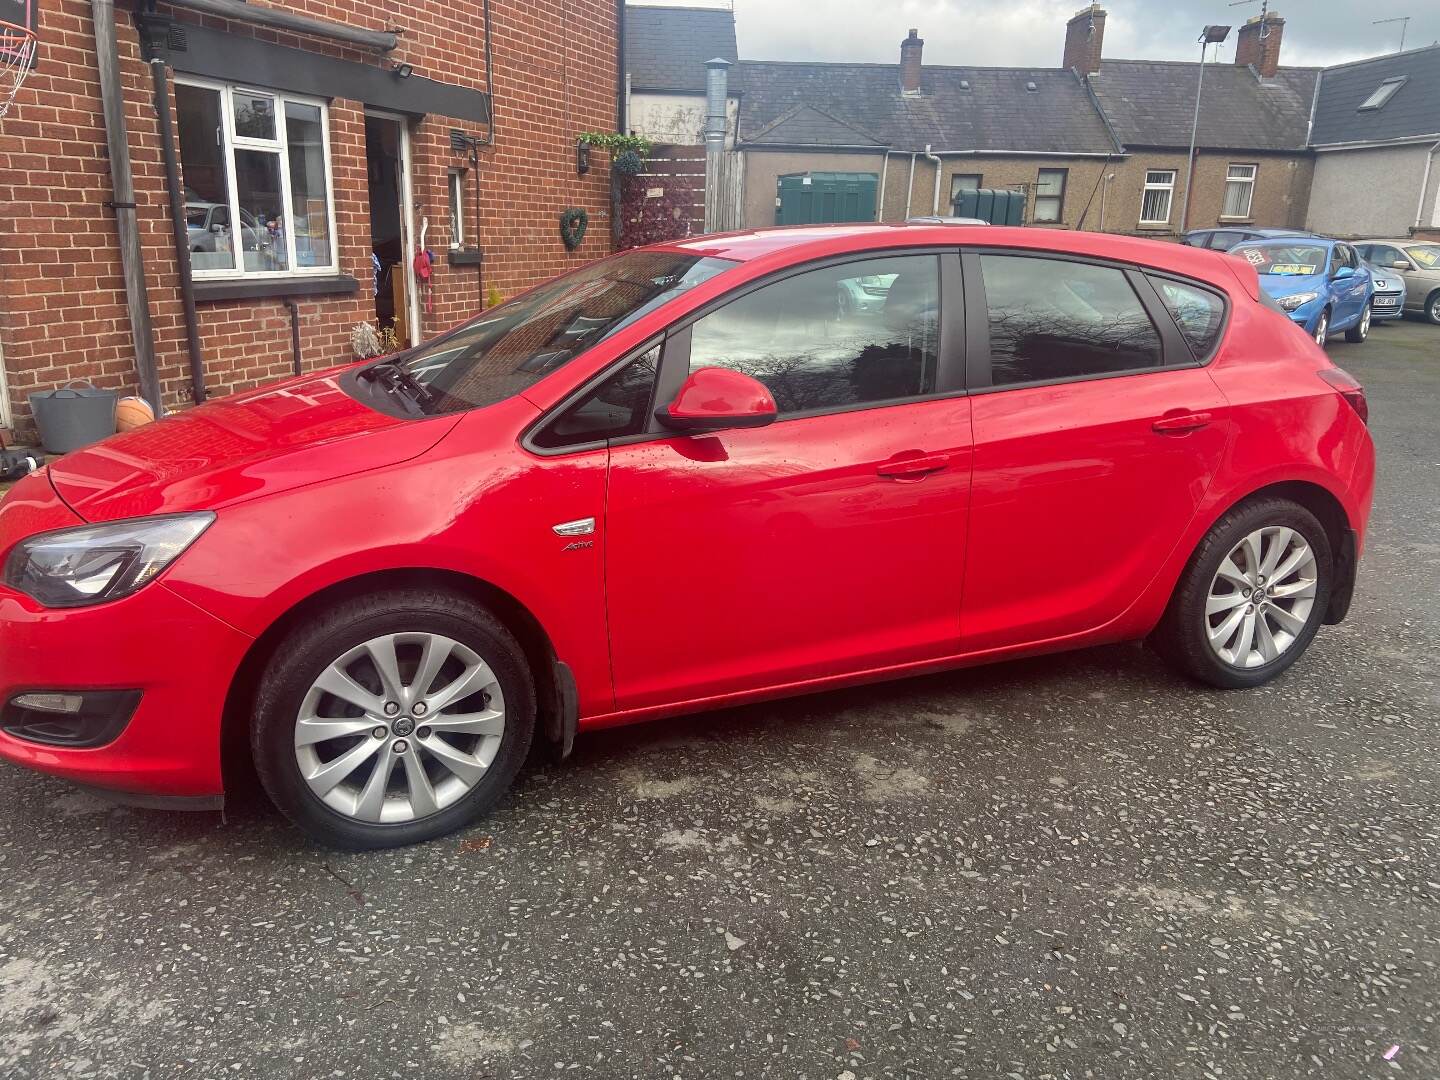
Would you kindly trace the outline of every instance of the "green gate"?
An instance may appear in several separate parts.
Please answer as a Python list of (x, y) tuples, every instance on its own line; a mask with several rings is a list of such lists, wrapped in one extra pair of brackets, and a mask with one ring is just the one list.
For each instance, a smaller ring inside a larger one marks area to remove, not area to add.
[(874, 174), (840, 173), (821, 172), (780, 176), (777, 182), (776, 225), (789, 225), (873, 221), (875, 217), (878, 176)]

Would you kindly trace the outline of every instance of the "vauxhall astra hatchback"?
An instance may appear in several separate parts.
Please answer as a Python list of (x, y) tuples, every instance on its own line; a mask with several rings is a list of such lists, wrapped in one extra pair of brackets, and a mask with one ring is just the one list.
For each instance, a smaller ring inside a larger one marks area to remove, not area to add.
[(358, 849), (407, 844), (467, 825), (496, 805), (532, 748), (567, 754), (578, 731), (1080, 646), (1147, 639), (1185, 675), (1219, 688), (1251, 688), (1284, 672), (1349, 607), (1372, 494), (1374, 463), (1363, 390), (1281, 312), (1264, 302), (1254, 267), (1219, 252), (1092, 234), (943, 224), (761, 230), (633, 250), (578, 268), (403, 354), (315, 373), (191, 410), (68, 456), (18, 484), (0, 507), (0, 757), (150, 803), (213, 807), (248, 757), (274, 804), (319, 842)]

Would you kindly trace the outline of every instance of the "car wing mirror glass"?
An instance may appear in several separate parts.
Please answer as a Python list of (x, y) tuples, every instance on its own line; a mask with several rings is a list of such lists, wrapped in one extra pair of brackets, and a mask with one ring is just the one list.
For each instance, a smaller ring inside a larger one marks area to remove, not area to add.
[(1351, 277), (1354, 273), (1354, 268), (1347, 266), (1341, 266), (1335, 270), (1332, 276), (1332, 280), (1339, 280)]
[(671, 403), (656, 410), (656, 416), (660, 423), (671, 430), (688, 434), (705, 433), (737, 428), (754, 428), (768, 425), (777, 418), (778, 410), (771, 392), (759, 381), (745, 374), (727, 368), (703, 367), (690, 374)]

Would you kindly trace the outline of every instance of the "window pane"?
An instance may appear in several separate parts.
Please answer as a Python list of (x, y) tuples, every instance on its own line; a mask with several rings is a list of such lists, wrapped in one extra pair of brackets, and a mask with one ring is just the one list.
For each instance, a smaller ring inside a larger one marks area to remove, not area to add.
[(186, 208), (188, 242), (193, 270), (233, 269), (235, 260), (228, 210), (229, 188), (223, 141), (220, 91), (176, 83), (175, 88), (177, 128)]
[(1060, 221), (1061, 200), (1057, 197), (1050, 197), (1039, 197), (1035, 198), (1034, 217), (1035, 222), (1056, 222)]
[(280, 156), (276, 152), (236, 149), (235, 163), (241, 218), (240, 229), (245, 271), (278, 271), (288, 269), (288, 258), (284, 233), (285, 223), (281, 191)]
[(1170, 188), (1150, 188), (1143, 193), (1141, 220), (1148, 222), (1167, 222), (1169, 217), (1171, 196)]
[(1169, 185), (1173, 183), (1175, 172), (1167, 171), (1149, 171), (1146, 175), (1146, 185)]
[(691, 370), (712, 366), (735, 369), (758, 379), (770, 389), (782, 414), (917, 396), (934, 390), (937, 355), (939, 288), (937, 259), (931, 255), (868, 260), (807, 272), (763, 288), (701, 319), (692, 329)]
[(270, 97), (236, 90), (233, 92), (234, 128), (236, 137), (272, 140), (276, 138), (275, 132), (274, 99)]
[(1249, 217), (1251, 184), (1247, 182), (1228, 181), (1226, 187), (1222, 215), (1228, 217)]
[(989, 312), (993, 382), (997, 385), (1049, 380), (1159, 366), (1163, 362), (1159, 335), (1123, 274), (1117, 269), (1063, 261), (1015, 256), (981, 255), (981, 262)]
[(952, 199), (961, 192), (978, 190), (981, 185), (981, 174), (955, 174), (952, 178)]
[(1065, 170), (1039, 170), (1036, 192), (1039, 196), (1060, 196), (1063, 190), (1063, 179), (1065, 174)]
[(324, 153), (322, 112), (318, 106), (288, 101), (285, 105), (289, 174), (292, 204), (291, 218), (295, 232), (296, 262), (299, 267), (320, 267), (332, 264)]
[(1217, 296), (1205, 290), (1163, 279), (1151, 278), (1164, 303), (1174, 318), (1182, 334), (1197, 358), (1207, 355), (1218, 338), (1223, 318), (1223, 303)]
[(579, 402), (568, 409), (554, 422), (536, 434), (533, 442), (540, 447), (557, 448), (636, 434), (644, 430), (649, 413), (661, 350), (658, 345), (627, 365)]
[(457, 172), (449, 175), (449, 207), (450, 229), (450, 245), (457, 248), (462, 244), (464, 235), (463, 202), (463, 186), (465, 177)]

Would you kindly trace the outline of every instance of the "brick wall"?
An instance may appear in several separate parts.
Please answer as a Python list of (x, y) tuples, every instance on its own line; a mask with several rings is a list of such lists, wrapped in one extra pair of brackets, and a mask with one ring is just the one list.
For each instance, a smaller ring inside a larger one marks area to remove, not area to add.
[[(29, 426), (25, 395), (78, 377), (134, 393), (137, 387), (133, 341), (125, 304), (114, 213), (103, 205), (111, 196), (90, 10), (85, 0), (51, 0), (42, 8), (39, 64), (0, 126), (0, 342), (15, 421), (23, 434)], [(506, 298), (544, 278), (611, 251), (608, 159), (596, 153), (589, 175), (576, 176), (573, 144), (579, 131), (616, 128), (615, 4), (610, 0), (492, 0), (496, 144), (480, 151), (480, 244), (484, 249), (483, 288), (494, 284)], [(190, 392), (183, 324), (151, 82), (129, 14), (120, 12), (117, 25), (141, 236), (160, 375), (167, 409), (188, 405)], [(329, 116), (339, 269), (362, 282), (359, 294), (298, 299), (305, 369), (349, 360), (351, 328), (373, 317), (363, 104), (335, 98)], [(418, 0), (405, 4), (340, 0), (287, 0), (289, 10), (369, 29), (405, 28), (401, 46), (389, 59), (411, 63), (419, 75), (477, 89), (484, 89), (483, 4), (478, 0)], [(448, 145), (452, 127), (481, 137), (484, 127), (431, 115), (411, 126), (413, 194), (430, 225), (427, 246), (437, 253), (431, 313), (421, 316), (426, 333), (473, 315), (481, 303), (481, 273), (475, 266), (448, 266), (448, 169), (469, 164)], [(276, 299), (200, 303), (199, 319), (210, 394), (229, 392), (289, 374), (293, 364), (289, 311)], [(390, 62), (367, 52), (177, 12), (176, 18), (371, 65)], [(558, 213), (569, 205), (587, 208), (592, 225), (579, 251), (567, 253), (559, 237)], [(474, 240), (474, 173), (467, 177), (467, 240)]]

